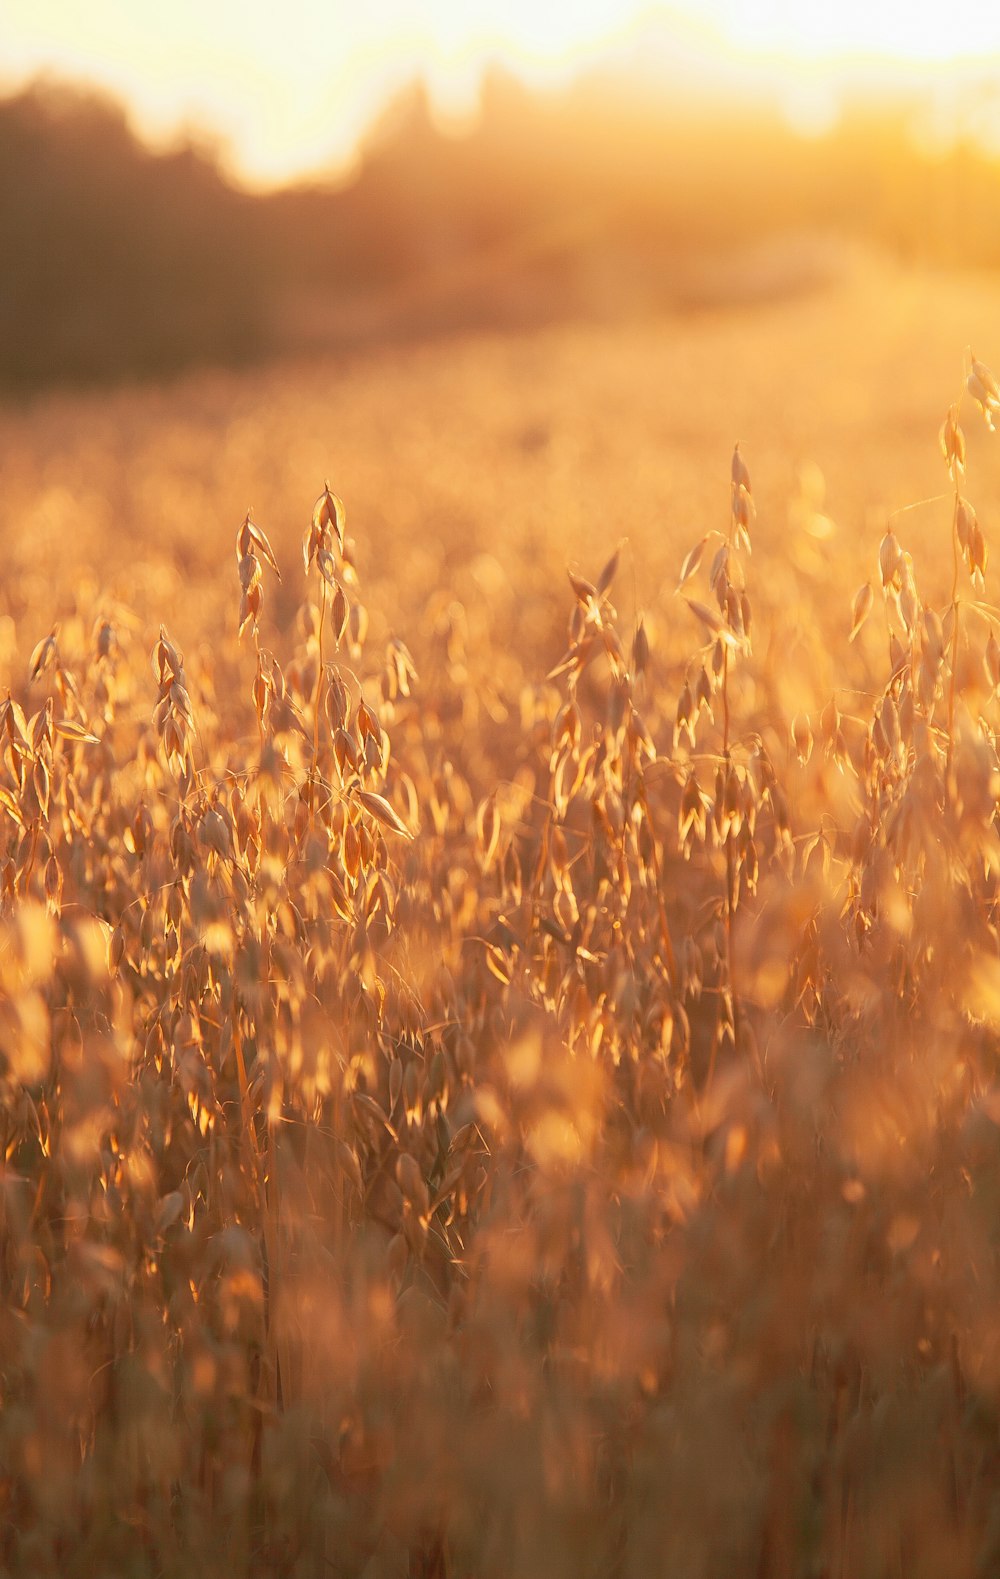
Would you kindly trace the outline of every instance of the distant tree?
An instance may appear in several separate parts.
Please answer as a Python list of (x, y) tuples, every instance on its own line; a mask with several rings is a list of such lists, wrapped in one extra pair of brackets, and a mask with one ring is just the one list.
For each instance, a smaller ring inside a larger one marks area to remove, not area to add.
[(190, 146), (157, 156), (142, 147), (117, 104), (89, 92), (41, 82), (0, 104), (0, 375), (7, 384), (29, 384), (51, 379), (169, 372), (193, 360), (250, 358), (262, 349), (264, 313), (254, 239), (253, 200), (229, 187), (210, 157)]

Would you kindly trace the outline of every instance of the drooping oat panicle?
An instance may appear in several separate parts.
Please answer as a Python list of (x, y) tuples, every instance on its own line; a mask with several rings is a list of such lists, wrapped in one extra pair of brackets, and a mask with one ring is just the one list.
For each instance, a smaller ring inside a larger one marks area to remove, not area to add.
[(303, 542), (304, 567), (307, 574), (314, 562), (326, 579), (330, 579), (335, 567), (332, 557), (334, 540), (341, 555), (345, 547), (344, 533), (346, 518), (344, 506), (340, 498), (331, 491), (328, 480), (314, 506), (310, 524), (306, 531)]
[(813, 747), (813, 735), (809, 715), (805, 713), (799, 713), (793, 718), (790, 728), (791, 740), (799, 760), (804, 766), (809, 760)]
[(959, 498), (955, 513), (955, 528), (961, 552), (974, 583), (979, 589), (983, 586), (986, 566), (988, 559), (988, 546), (975, 510), (965, 498)]
[(966, 446), (965, 437), (958, 420), (959, 412), (957, 405), (951, 405), (939, 433), (939, 444), (949, 471), (955, 481), (964, 473), (966, 458)]
[(701, 562), (708, 539), (707, 533), (687, 552), (681, 567), (676, 590), (680, 591), (688, 580), (695, 574)]
[(241, 637), (249, 624), (256, 637), (263, 601), (261, 555), (280, 580), (280, 573), (267, 536), (252, 520), (252, 511), (248, 511), (237, 532), (236, 541), (236, 555), (241, 588), (241, 598), (237, 631)]
[(1000, 409), (1000, 388), (992, 371), (973, 354), (971, 368), (966, 381), (967, 390), (979, 407), (985, 422), (990, 431), (995, 431), (997, 413)]
[(650, 650), (649, 640), (643, 617), (640, 613), (637, 621), (632, 644), (632, 658), (631, 665), (633, 676), (637, 679), (644, 676), (648, 667)]
[(408, 698), (411, 694), (411, 688), (418, 678), (414, 661), (408, 647), (400, 638), (393, 636), (388, 642), (386, 652), (386, 662), (382, 680), (382, 694), (386, 701), (394, 702), (400, 697)]
[(159, 697), (153, 715), (153, 721), (161, 740), (168, 761), (173, 765), (184, 765), (190, 758), (192, 740), (195, 733), (194, 713), (183, 667), (183, 655), (170, 639), (165, 627), (161, 625), (158, 639), (153, 649), (152, 658), (153, 671), (159, 688)]
[(883, 590), (893, 589), (898, 590), (901, 584), (901, 576), (903, 568), (903, 557), (899, 542), (890, 526), (886, 532), (881, 543), (879, 553), (879, 566)]
[(254, 553), (250, 552), (242, 557), (238, 563), (241, 591), (238, 626), (238, 633), (241, 637), (249, 623), (255, 634), (257, 630), (262, 603), (262, 594), (261, 587), (262, 575), (260, 561)]
[(997, 640), (995, 633), (991, 630), (987, 643), (984, 656), (984, 660), (991, 685), (995, 693), (1000, 685), (1000, 644)]
[(731, 465), (731, 481), (734, 489), (743, 488), (749, 495), (752, 491), (749, 470), (740, 451), (740, 445), (738, 441), (734, 447)]
[(237, 560), (257, 550), (274, 571), (279, 581), (281, 580), (280, 572), (271, 546), (265, 533), (252, 519), (252, 511), (248, 510), (247, 514), (237, 533)]
[(36, 644), (29, 659), (29, 676), (31, 680), (37, 679), (45, 670), (58, 664), (59, 660), (59, 649), (58, 644), (59, 628), (56, 624), (49, 633)]
[(413, 835), (385, 797), (375, 792), (357, 788), (355, 795), (362, 806), (384, 826), (407, 839), (412, 839)]
[[(345, 513), (342, 501), (333, 493), (328, 480), (315, 503), (310, 522), (303, 539), (303, 559), (306, 576), (315, 564), (320, 576), (321, 596), (317, 629), (317, 673), (314, 703), (313, 735), (314, 766), (319, 757), (322, 704), (325, 676), (323, 649), (329, 592), (333, 591), (332, 617), (335, 642), (338, 647), (358, 612), (348, 601), (343, 582), (354, 574), (348, 558), (344, 533)], [(340, 574), (334, 550), (335, 545), (341, 561)]]
[(873, 604), (874, 594), (870, 582), (865, 582), (858, 590), (854, 598), (852, 608), (852, 622), (849, 637), (849, 641), (853, 642), (867, 619)]
[(731, 466), (733, 537), (735, 547), (749, 554), (751, 549), (750, 529), (755, 519), (756, 511), (752, 496), (750, 474), (737, 443), (734, 449)]

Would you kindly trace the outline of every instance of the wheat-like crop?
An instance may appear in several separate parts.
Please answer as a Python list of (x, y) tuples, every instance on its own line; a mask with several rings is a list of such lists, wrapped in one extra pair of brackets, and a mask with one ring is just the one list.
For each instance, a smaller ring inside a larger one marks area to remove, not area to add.
[[(140, 619), (109, 603), (48, 630), (0, 710), (0, 1571), (12, 1574), (540, 1576), (992, 1576), (1000, 1566), (1000, 1257), (999, 611), (987, 599), (988, 539), (966, 490), (965, 402), (992, 428), (1000, 393), (989, 369), (972, 355), (940, 434), (949, 487), (941, 536), (952, 588), (942, 608), (923, 600), (900, 514), (886, 525), (872, 573), (842, 617), (843, 669), (861, 646), (874, 678), (784, 716), (769, 617), (748, 459), (733, 451), (725, 531), (706, 530), (685, 557), (670, 603), (623, 622), (614, 603), (624, 546), (591, 578), (573, 570), (566, 649), (544, 679), (524, 670), (515, 711), (496, 681), (514, 659), (453, 596), (431, 606), (421, 674), (401, 637), (374, 651), (344, 504), (326, 483), (306, 521), (302, 602), (273, 623), (262, 592), (284, 559), (248, 510), (237, 532), (239, 607), (231, 630), (188, 662), (161, 625), (148, 670)], [(689, 633), (681, 661), (654, 635), (670, 621)]]

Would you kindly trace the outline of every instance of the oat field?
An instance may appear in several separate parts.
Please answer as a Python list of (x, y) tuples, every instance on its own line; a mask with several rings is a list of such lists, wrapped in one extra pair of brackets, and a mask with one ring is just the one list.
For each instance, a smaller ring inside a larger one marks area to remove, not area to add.
[(49, 1579), (332, 1575), (398, 1579), (986, 1579), (1000, 1570), (1000, 608), (993, 603), (1000, 500), (1000, 286), (984, 278), (915, 274), (857, 259), (835, 285), (796, 297), (648, 322), (469, 337), (118, 392), (51, 396), (0, 415), (0, 1575)]

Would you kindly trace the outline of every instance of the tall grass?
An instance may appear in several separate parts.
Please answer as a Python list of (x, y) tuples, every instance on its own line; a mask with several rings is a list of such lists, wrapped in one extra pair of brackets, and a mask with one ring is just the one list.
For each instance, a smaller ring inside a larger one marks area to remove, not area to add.
[[(234, 639), (215, 637), (192, 667), (162, 626), (149, 661), (124, 610), (46, 631), (0, 711), (0, 1158), (0, 1565), (9, 1574), (545, 1576), (990, 1576), (1000, 1564), (1000, 1159), (997, 702), (1000, 612), (986, 600), (987, 540), (966, 492), (963, 425), (974, 402), (991, 428), (1000, 394), (990, 371), (972, 357), (940, 435), (948, 489), (940, 505), (954, 582), (945, 608), (924, 603), (902, 526), (886, 530), (870, 582), (843, 611), (843, 647), (877, 619), (887, 655), (877, 689), (785, 718), (750, 596), (761, 581), (749, 463), (738, 446), (718, 492), (725, 531), (707, 530), (683, 561), (671, 618), (690, 623), (690, 654), (680, 666), (614, 607), (620, 551), (590, 578), (571, 572), (566, 650), (549, 675), (524, 686), (518, 723), (501, 717), (460, 604), (443, 603), (422, 675), (401, 638), (373, 652), (344, 505), (327, 483), (304, 523), (305, 580), (292, 644), (272, 652), (265, 578), (293, 572), (249, 510), (237, 530)], [(501, 730), (503, 767), (484, 784), (474, 742)]]

